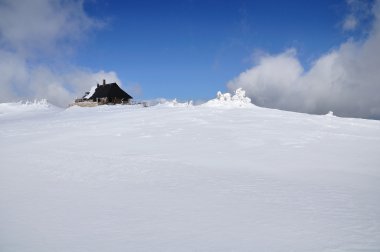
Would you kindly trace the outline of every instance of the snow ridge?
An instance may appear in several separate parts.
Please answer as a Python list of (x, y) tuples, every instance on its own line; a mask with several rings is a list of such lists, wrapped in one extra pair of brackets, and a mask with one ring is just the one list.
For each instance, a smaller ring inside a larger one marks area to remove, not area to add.
[(154, 106), (165, 107), (192, 107), (193, 105), (193, 101), (183, 102), (178, 102), (177, 99), (176, 99), (169, 101), (165, 99), (161, 99), (157, 105)]
[(42, 100), (27, 101), (23, 101), (11, 103), (0, 103), (0, 114), (5, 114), (16, 113), (34, 111), (45, 111), (56, 107), (52, 105), (45, 99), (40, 99)]

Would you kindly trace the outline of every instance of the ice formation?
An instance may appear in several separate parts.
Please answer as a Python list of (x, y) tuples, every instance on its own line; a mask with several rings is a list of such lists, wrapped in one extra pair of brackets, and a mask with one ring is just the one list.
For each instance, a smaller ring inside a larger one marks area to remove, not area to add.
[(333, 111), (330, 111), (325, 115), (331, 117), (335, 116), (333, 113)]
[(224, 93), (224, 94), (219, 91), (217, 93), (217, 97), (203, 104), (203, 106), (212, 107), (229, 107), (233, 108), (238, 107), (245, 108), (249, 107), (253, 107), (255, 106), (251, 103), (251, 99), (248, 97), (246, 97), (246, 93), (242, 88), (238, 88), (233, 96), (232, 97), (230, 93)]

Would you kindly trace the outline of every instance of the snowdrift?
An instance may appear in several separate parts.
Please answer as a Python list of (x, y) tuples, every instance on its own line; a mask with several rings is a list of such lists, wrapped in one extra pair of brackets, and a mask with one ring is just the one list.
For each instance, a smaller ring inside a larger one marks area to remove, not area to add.
[(51, 104), (45, 99), (40, 99), (42, 100), (35, 100), (32, 102), (28, 101), (24, 102), (23, 101), (12, 103), (0, 103), (0, 115), (3, 114), (13, 114), (17, 113), (17, 114), (21, 113), (30, 112), (44, 112), (48, 111), (55, 110), (58, 108)]
[(177, 99), (176, 99), (169, 101), (165, 99), (161, 99), (155, 106), (162, 107), (191, 107), (193, 106), (193, 102), (192, 101), (184, 102), (178, 102)]

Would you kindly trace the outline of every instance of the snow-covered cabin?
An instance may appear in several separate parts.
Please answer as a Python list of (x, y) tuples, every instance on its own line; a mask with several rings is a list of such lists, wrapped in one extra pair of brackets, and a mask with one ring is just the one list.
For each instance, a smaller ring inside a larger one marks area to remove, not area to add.
[(85, 102), (91, 102), (99, 104), (128, 104), (133, 97), (131, 96), (123, 90), (116, 84), (118, 83), (112, 83), (106, 84), (106, 80), (103, 80), (103, 84), (101, 85), (97, 84), (97, 86), (92, 88), (90, 92), (86, 92), (84, 96), (80, 99), (78, 99), (74, 102), (79, 105), (81, 105), (78, 103)]

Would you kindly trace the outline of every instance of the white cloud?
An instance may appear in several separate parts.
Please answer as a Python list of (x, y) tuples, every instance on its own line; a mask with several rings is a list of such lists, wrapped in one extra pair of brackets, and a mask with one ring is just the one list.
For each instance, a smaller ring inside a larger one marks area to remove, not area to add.
[(297, 57), (294, 48), (278, 55), (268, 55), (262, 56), (257, 65), (244, 72), (227, 84), (231, 90), (241, 87), (245, 89), (248, 95), (257, 105), (294, 111), (323, 114), (331, 110), (337, 115), (380, 119), (380, 73), (379, 69), (380, 63), (380, 5), (379, 1), (372, 7), (375, 20), (369, 37), (363, 42), (356, 42), (351, 40), (343, 44), (339, 48), (324, 55), (317, 60), (307, 72), (303, 69)]
[(358, 28), (361, 22), (367, 19), (371, 16), (371, 0), (347, 0), (346, 2), (349, 9), (349, 12), (344, 20), (342, 24), (342, 27), (344, 31), (352, 31)]
[(141, 85), (139, 84), (141, 83), (135, 82), (137, 83), (133, 83), (127, 84), (126, 88), (128, 89), (128, 93), (133, 97), (138, 97), (142, 95), (143, 94), (143, 90)]
[(353, 30), (357, 27), (358, 23), (358, 21), (356, 17), (352, 15), (348, 15), (344, 21), (343, 24), (343, 30), (350, 31), (348, 30)]
[[(88, 16), (83, 9), (83, 1), (77, 0), (37, 0), (23, 1), (1, 0), (0, 8), (0, 102), (13, 101), (21, 99), (47, 98), (51, 102), (57, 105), (65, 106), (76, 96), (86, 91), (92, 86), (104, 79), (121, 83), (115, 72), (92, 71), (65, 64), (65, 60), (81, 39), (85, 38), (87, 33), (101, 26), (102, 22)], [(43, 62), (48, 58), (49, 64)]]
[(36, 0), (24, 1), (2, 0), (0, 3), (0, 30), (2, 46), (6, 47), (21, 53), (39, 52), (37, 53), (55, 52), (60, 47), (81, 39), (85, 33), (97, 27), (101, 26), (101, 22), (87, 16), (83, 9), (83, 1), (71, 0)]

